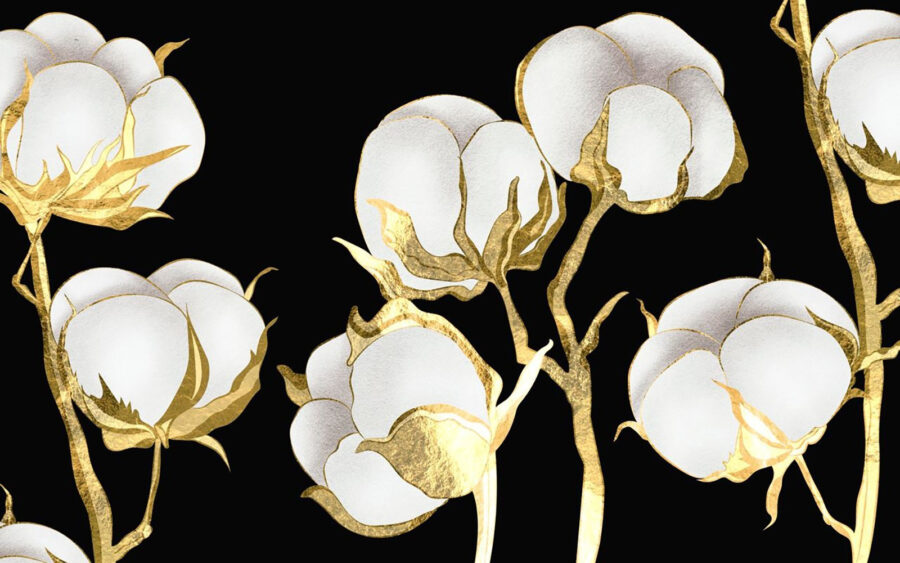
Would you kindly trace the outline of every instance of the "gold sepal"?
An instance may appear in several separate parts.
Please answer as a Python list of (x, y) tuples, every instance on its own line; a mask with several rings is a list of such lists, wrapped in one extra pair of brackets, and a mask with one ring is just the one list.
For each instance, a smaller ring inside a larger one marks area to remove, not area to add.
[(406, 522), (390, 525), (371, 526), (361, 523), (355, 519), (347, 512), (334, 494), (326, 487), (317, 485), (308, 488), (302, 493), (301, 497), (312, 499), (322, 507), (340, 525), (351, 532), (371, 538), (384, 538), (397, 536), (408, 532), (416, 528), (433, 515), (434, 511), (426, 513)]

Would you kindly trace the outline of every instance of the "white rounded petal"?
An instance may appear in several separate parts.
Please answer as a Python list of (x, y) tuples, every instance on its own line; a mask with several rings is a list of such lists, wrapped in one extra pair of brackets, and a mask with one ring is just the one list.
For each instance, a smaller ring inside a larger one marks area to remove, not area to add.
[(851, 51), (839, 59), (832, 67), (827, 76), (826, 92), (831, 105), (833, 116), (843, 134), (850, 143), (864, 148), (866, 141), (863, 126), (867, 128), (880, 147), (893, 155), (900, 151), (900, 104), (896, 103), (900, 95), (900, 39), (888, 39), (875, 42)]
[(325, 467), (325, 476), (328, 488), (333, 492), (347, 512), (359, 522), (370, 526), (400, 524), (434, 510), (445, 503), (446, 499), (432, 499), (400, 477), (383, 456), (371, 451), (355, 452), (362, 439), (358, 433), (342, 439), (337, 451), (328, 458)]
[(632, 82), (633, 72), (628, 58), (619, 46), (605, 35), (587, 27), (573, 27), (564, 30), (547, 39), (535, 52), (525, 68), (519, 93), (529, 125), (544, 155), (557, 173), (569, 180), (572, 168), (578, 163), (583, 141), (596, 124), (602, 112), (606, 98), (610, 92)]
[[(98, 145), (102, 148), (121, 136), (126, 107), (123, 92), (112, 76), (100, 67), (87, 62), (73, 62), (51, 66), (35, 75), (23, 118), (23, 131), (17, 162), (16, 176), (25, 183), (35, 183), (40, 178), (45, 160), (52, 178), (63, 171), (63, 164), (58, 154), (59, 148), (77, 170), (81, 166), (89, 150)], [(99, 149), (94, 156), (94, 163), (99, 156)]]
[(0, 112), (4, 111), (21, 93), (24, 85), (26, 64), (29, 71), (33, 74), (38, 72), (53, 62), (53, 55), (46, 45), (39, 38), (32, 34), (21, 30), (2, 30), (0, 34)]
[(642, 407), (641, 422), (651, 444), (665, 459), (686, 473), (698, 478), (704, 478), (722, 469), (735, 448), (739, 424), (733, 415), (730, 400), (726, 391), (714, 382), (724, 383), (725, 379), (716, 356), (708, 351), (696, 351), (690, 353), (667, 369), (659, 376), (647, 392)]
[(202, 407), (214, 399), (228, 393), (235, 379), (249, 364), (252, 354), (256, 353), (265, 324), (257, 309), (242, 296), (213, 283), (200, 281), (183, 283), (169, 293), (169, 297), (187, 316), (194, 328), (209, 362), (209, 378), (206, 390), (195, 407)]
[(79, 546), (66, 536), (59, 532), (43, 525), (25, 522), (21, 522), (0, 527), (0, 559), (5, 561), (9, 558), (20, 558), (24, 561), (39, 561), (45, 563), (53, 563), (48, 551), (60, 560), (70, 563), (91, 563), (88, 558)]
[(386, 334), (368, 346), (354, 362), (351, 380), (353, 395), (353, 418), (361, 434), (367, 438), (379, 438), (387, 436), (392, 425), (400, 415), (415, 407), (436, 404), (451, 405), (487, 422), (486, 392), (473, 364), (450, 338), (435, 331), (420, 327), (410, 327), (396, 330)]
[(683, 294), (666, 306), (659, 318), (658, 328), (660, 332), (673, 329), (685, 329), (698, 331), (708, 335), (720, 342), (735, 327), (737, 314), (743, 299), (749, 290), (762, 282), (755, 278), (730, 278), (705, 285)]
[(396, 265), (404, 284), (421, 289), (430, 289), (451, 284), (415, 277), (404, 268), (398, 256), (382, 239), (382, 219), (379, 210), (368, 201), (374, 199), (383, 200), (408, 213), (412, 219), (418, 238), (425, 250), (438, 256), (461, 251), (453, 238), (454, 227), (461, 208), (461, 197), (459, 187), (459, 148), (453, 134), (440, 122), (432, 118), (412, 117), (384, 123), (369, 135), (363, 148), (357, 178), (355, 198), (357, 215), (367, 247), (373, 256), (391, 261)]
[(454, 135), (461, 150), (465, 147), (478, 128), (485, 124), (497, 121), (501, 119), (492, 109), (482, 103), (467, 97), (452, 95), (435, 95), (418, 99), (404, 105), (393, 111), (384, 118), (383, 123), (407, 117), (429, 117), (440, 120)]
[(741, 392), (745, 401), (762, 412), (792, 440), (800, 439), (814, 428), (825, 425), (838, 409), (850, 383), (851, 371), (844, 352), (836, 340), (825, 331), (805, 322), (790, 318), (769, 316), (754, 319), (740, 325), (723, 342), (720, 358), (729, 385)]
[(67, 328), (66, 347), (72, 369), (86, 393), (99, 397), (102, 391), (100, 380), (101, 375), (113, 394), (139, 412), (141, 420), (151, 424), (156, 423), (168, 408), (185, 376), (188, 360), (187, 321), (183, 313), (171, 303), (156, 297), (132, 295), (109, 298), (89, 306), (72, 318)]
[(718, 187), (731, 167), (735, 155), (736, 143), (733, 118), (729, 108), (722, 95), (707, 73), (699, 67), (689, 67), (673, 73), (669, 78), (667, 90), (677, 98), (684, 106), (691, 119), (693, 151), (687, 163), (689, 182), (686, 197), (703, 197)]
[(300, 408), (290, 427), (290, 440), (296, 458), (308, 475), (319, 485), (326, 485), (324, 470), (326, 461), (330, 455), (336, 451), (341, 440), (345, 437), (356, 432), (349, 409), (342, 403), (328, 399), (316, 399), (307, 403)]
[(462, 154), (462, 158), (467, 190), (466, 231), (477, 248), (483, 249), (494, 224), (506, 208), (510, 185), (515, 178), (519, 178), (517, 190), (518, 205), (523, 225), (538, 212), (538, 192), (546, 173), (551, 184), (551, 189), (555, 191), (555, 182), (551, 171), (545, 169), (542, 157), (532, 137), (521, 124), (509, 121), (487, 124), (478, 130)]
[(171, 291), (180, 284), (191, 281), (204, 281), (216, 284), (237, 294), (243, 296), (244, 290), (240, 282), (234, 275), (220, 267), (205, 261), (193, 259), (179, 259), (171, 262), (159, 268), (147, 278), (151, 282), (167, 293)]
[(766, 315), (781, 315), (814, 324), (813, 318), (809, 315), (808, 310), (828, 322), (842, 327), (858, 338), (856, 326), (850, 314), (838, 302), (825, 292), (811, 285), (791, 280), (779, 280), (755, 286), (745, 297), (736, 318), (738, 324), (753, 318)]
[(55, 12), (45, 14), (32, 21), (24, 30), (38, 36), (51, 47), (58, 61), (89, 61), (94, 52), (104, 44), (105, 40), (102, 34), (89, 22), (79, 17), (65, 13)]
[(691, 150), (691, 121), (683, 106), (672, 95), (656, 87), (643, 85), (622, 88), (610, 94), (609, 99), (610, 106), (608, 132), (607, 161), (622, 173), (621, 188), (631, 201), (644, 201), (666, 197), (675, 193), (678, 186), (679, 169)]
[(344, 333), (323, 343), (314, 350), (307, 361), (306, 368), (306, 374), (309, 391), (313, 398), (330, 398), (341, 402), (349, 407), (353, 402), (353, 396), (351, 391), (350, 382), (351, 367), (347, 364), (351, 351), (350, 342)]
[(104, 298), (121, 295), (144, 295), (167, 299), (166, 294), (158, 287), (143, 277), (126, 270), (115, 268), (102, 267), (87, 270), (79, 273), (70, 278), (58, 289), (51, 302), (50, 311), (51, 326), (55, 340), (59, 339), (61, 331), (74, 312), (79, 312), (90, 305)]
[(202, 120), (192, 99), (179, 81), (168, 76), (152, 81), (130, 104), (135, 118), (135, 154), (140, 157), (178, 146), (187, 146), (184, 150), (142, 170), (137, 177), (136, 186), (150, 186), (135, 199), (134, 205), (138, 207), (159, 208), (172, 190), (197, 172), (201, 162), (205, 146), (205, 132)]
[(812, 47), (811, 56), (812, 71), (816, 86), (820, 85), (821, 79), (835, 58), (835, 52), (839, 58), (862, 44), (881, 39), (900, 37), (900, 15), (882, 10), (857, 10), (839, 16), (822, 29), (816, 37)]
[(162, 76), (153, 54), (144, 43), (132, 38), (118, 38), (106, 43), (96, 51), (91, 59), (93, 63), (107, 70), (120, 84), (125, 94), (126, 99), (130, 99), (148, 83)]
[(632, 13), (602, 25), (597, 29), (608, 35), (619, 44), (630, 57), (634, 65), (637, 82), (664, 88), (669, 74), (678, 69), (688, 66), (696, 66), (706, 71), (713, 81), (719, 91), (724, 93), (724, 79), (721, 67), (713, 55), (671, 20), (657, 15), (641, 13)]
[(660, 374), (679, 359), (688, 353), (697, 350), (706, 350), (718, 355), (719, 342), (701, 333), (688, 330), (668, 330), (658, 333), (649, 339), (640, 347), (633, 360), (629, 372), (629, 393), (632, 410), (636, 418), (640, 416), (641, 406), (647, 391)]

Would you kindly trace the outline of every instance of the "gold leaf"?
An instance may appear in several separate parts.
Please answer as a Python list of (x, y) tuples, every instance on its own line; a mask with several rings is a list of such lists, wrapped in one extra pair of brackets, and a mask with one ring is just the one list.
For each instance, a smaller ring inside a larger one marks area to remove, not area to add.
[(658, 319), (651, 313), (646, 308), (644, 303), (642, 299), (637, 299), (641, 312), (645, 319), (647, 327), (648, 337), (652, 337), (656, 334), (658, 327)]
[(543, 347), (537, 351), (522, 370), (511, 394), (506, 400), (496, 406), (492, 414), (493, 437), (490, 448), (491, 452), (496, 451), (505, 439), (510, 430), (516, 414), (517, 408), (528, 394), (541, 370), (543, 360), (546, 354), (552, 347), (553, 343), (551, 341)]
[(815, 325), (829, 333), (838, 343), (844, 352), (849, 364), (853, 367), (859, 359), (859, 344), (855, 335), (843, 327), (833, 324), (818, 316), (808, 308), (806, 308), (807, 313), (812, 317)]
[(543, 236), (538, 241), (534, 248), (524, 254), (514, 256), (511, 264), (510, 269), (519, 269), (529, 271), (534, 271), (540, 268), (544, 255), (565, 222), (567, 214), (567, 211), (565, 199), (567, 190), (567, 185), (564, 181), (558, 188), (558, 194), (559, 214), (556, 220)]
[(480, 273), (463, 254), (453, 253), (442, 256), (435, 256), (423, 248), (417, 236), (410, 215), (406, 212), (383, 200), (371, 199), (367, 202), (377, 208), (382, 217), (382, 238), (386, 245), (395, 251), (408, 271), (418, 277), (440, 281), (457, 282), (481, 278)]
[(643, 428), (641, 424), (636, 421), (625, 421), (618, 426), (614, 437), (614, 442), (617, 440), (623, 430), (629, 429), (637, 433), (640, 437), (646, 441), (648, 440), (646, 433)]
[(538, 191), (538, 212), (515, 232), (513, 244), (513, 255), (516, 256), (522, 253), (524, 249), (534, 242), (544, 234), (554, 207), (552, 202), (555, 195), (550, 187), (549, 175), (548, 171), (544, 169), (543, 179)]
[(14, 177), (14, 172), (12, 168), (12, 164), (9, 158), (7, 145), (10, 131), (22, 117), (30, 95), (30, 89), (33, 83), (33, 76), (28, 68), (27, 64), (25, 64), (25, 75), (22, 89), (16, 99), (9, 104), (0, 117), (0, 172), (3, 178), (10, 178)]
[(772, 257), (769, 248), (764, 244), (762, 240), (757, 239), (759, 243), (762, 247), (764, 252), (763, 257), (763, 268), (759, 276), (759, 279), (764, 282), (770, 282), (775, 279), (775, 275), (771, 266), (772, 262)]
[(604, 189), (612, 189), (617, 190), (621, 183), (621, 174), (616, 168), (610, 165), (606, 159), (607, 152), (608, 132), (610, 105), (607, 100), (595, 125), (582, 142), (579, 160), (569, 173), (572, 179), (587, 186), (593, 191), (598, 192)]
[(0, 519), (0, 527), (16, 523), (16, 519), (13, 512), (13, 497), (7, 488), (0, 483), (0, 489), (2, 489), (5, 495), (5, 508), (3, 516)]
[(220, 442), (208, 435), (192, 438), (193, 441), (206, 447), (217, 453), (223, 461), (230, 472), (230, 464), (224, 448)]
[(235, 379), (228, 393), (211, 401), (202, 407), (189, 409), (173, 419), (167, 431), (168, 438), (172, 440), (189, 440), (209, 434), (213, 430), (231, 423), (240, 415), (260, 388), (259, 375), (261, 366), (267, 350), (267, 333), (277, 320), (277, 318), (271, 321), (262, 332), (256, 352), (252, 354), (249, 363)]
[(900, 342), (896, 342), (892, 347), (882, 348), (872, 353), (861, 359), (858, 366), (855, 367), (857, 371), (864, 371), (874, 363), (894, 359), (900, 354)]
[(468, 235), (466, 231), (466, 220), (468, 196), (468, 192), (462, 159), (459, 160), (459, 182), (458, 187), (461, 201), (460, 212), (454, 226), (454, 239), (471, 265), (476, 263), (480, 269), (484, 268), (481, 254)]
[(283, 364), (277, 366), (277, 369), (284, 379), (286, 392), (291, 401), (296, 405), (301, 407), (312, 399), (305, 374), (296, 373), (288, 366)]
[(769, 528), (776, 522), (778, 514), (778, 503), (779, 497), (782, 487), (783, 478), (787, 468), (791, 465), (792, 461), (787, 461), (772, 466), (773, 472), (772, 480), (768, 488), (766, 498), (766, 510), (770, 517), (770, 521), (765, 529)]
[(487, 239), (483, 253), (483, 262), (489, 276), (496, 283), (501, 283), (505, 278), (508, 264), (512, 256), (515, 236), (519, 229), (521, 218), (517, 201), (517, 193), (519, 177), (515, 177), (511, 182), (508, 191), (508, 198), (507, 207), (493, 224)]
[(157, 426), (169, 421), (193, 407), (203, 395), (207, 387), (209, 376), (209, 363), (188, 313), (187, 317), (188, 337), (188, 361), (184, 377), (169, 406), (157, 423)]
[(896, 153), (891, 153), (876, 141), (864, 122), (862, 125), (866, 140), (865, 146), (858, 146), (843, 139), (852, 167), (866, 179), (877, 183), (897, 186), (900, 181), (900, 162)]
[(733, 128), (735, 143), (735, 154), (731, 166), (718, 186), (704, 196), (698, 197), (688, 197), (685, 199), (692, 199), (708, 201), (716, 199), (722, 195), (727, 188), (742, 181), (749, 166), (749, 163), (745, 147), (738, 129), (735, 122)]
[(866, 186), (867, 194), (872, 202), (878, 204), (885, 204), (900, 200), (900, 185), (895, 185), (883, 184), (870, 180), (866, 180)]
[(604, 304), (595, 316), (588, 328), (582, 342), (582, 347), (585, 354), (589, 354), (595, 350), (599, 342), (599, 330), (602, 324), (612, 312), (618, 302), (629, 293), (626, 291), (622, 291), (614, 296)]
[(454, 498), (470, 493), (479, 482), (485, 471), (490, 451), (489, 430), (482, 421), (445, 404), (413, 409), (397, 419), (386, 438), (365, 440), (358, 445), (357, 452), (372, 451), (384, 457), (403, 479), (433, 498)]
[(337, 498), (329, 489), (323, 486), (313, 486), (306, 489), (302, 494), (302, 498), (308, 498), (313, 500), (321, 506), (340, 525), (351, 532), (371, 538), (384, 538), (397, 536), (408, 532), (416, 528), (433, 515), (435, 511), (429, 512), (403, 523), (388, 525), (374, 526), (363, 524), (355, 519), (346, 511)]
[(250, 301), (254, 294), (256, 286), (259, 280), (264, 276), (269, 273), (278, 271), (278, 268), (269, 266), (265, 268), (256, 275), (251, 281), (248, 285), (245, 291), (244, 296), (245, 300)]
[(159, 69), (160, 74), (165, 75), (164, 67), (164, 63), (166, 59), (171, 53), (184, 45), (189, 39), (177, 42), (168, 42), (158, 48), (154, 54), (154, 59)]

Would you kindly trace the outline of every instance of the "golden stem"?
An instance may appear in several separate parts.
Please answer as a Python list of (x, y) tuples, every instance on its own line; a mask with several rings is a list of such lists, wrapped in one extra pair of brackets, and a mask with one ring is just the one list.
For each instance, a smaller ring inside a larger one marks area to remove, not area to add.
[(496, 455), (491, 453), (485, 473), (473, 492), (475, 500), (478, 520), (478, 534), (475, 563), (490, 563), (494, 539), (497, 508), (497, 484)]
[(831, 527), (837, 532), (851, 541), (853, 541), (853, 531), (846, 525), (837, 520), (829, 513), (822, 495), (814, 481), (803, 456), (802, 455), (797, 457), (795, 461), (800, 469), (817, 506), (822, 514), (824, 522)]
[(48, 272), (42, 239), (39, 233), (31, 237), (33, 246), (30, 254), (35, 302), (42, 330), (44, 366), (49, 386), (65, 427), (69, 445), (72, 467), (77, 489), (88, 514), (92, 538), (94, 560), (98, 563), (104, 563), (116, 561), (112, 550), (112, 512), (108, 498), (92, 466), (87, 442), (67, 387), (60, 371), (56, 366), (56, 344), (51, 327), (49, 309), (51, 297)]
[(149, 537), (152, 532), (151, 521), (161, 473), (161, 453), (162, 445), (160, 440), (156, 440), (154, 447), (150, 489), (149, 491), (147, 503), (143, 517), (141, 521), (137, 527), (123, 538), (114, 548), (115, 558), (117, 561), (124, 557), (130, 550), (136, 547)]
[[(802, 75), (805, 114), (809, 132), (829, 185), (835, 225), (839, 243), (851, 271), (855, 296), (862, 356), (867, 355), (881, 348), (881, 310), (877, 297), (877, 277), (873, 256), (856, 222), (848, 189), (838, 164), (828, 125), (822, 122), (820, 94), (815, 84), (810, 59), (812, 41), (806, 0), (790, 0), (794, 38)], [(884, 380), (883, 362), (874, 363), (865, 370), (865, 395), (863, 399), (864, 426), (866, 438), (863, 474), (857, 502), (855, 529), (851, 542), (854, 563), (864, 563), (869, 559), (873, 537), (877, 506), (880, 464), (880, 419)]]

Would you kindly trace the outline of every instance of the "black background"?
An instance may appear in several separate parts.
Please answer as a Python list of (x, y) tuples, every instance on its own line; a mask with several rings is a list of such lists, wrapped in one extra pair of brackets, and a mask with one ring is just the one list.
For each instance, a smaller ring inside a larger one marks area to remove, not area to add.
[[(361, 11), (339, 2), (291, 9), (255, 2), (233, 9), (189, 10), (187, 4), (173, 3), (97, 8), (16, 3), (5, 7), (3, 28), (22, 27), (44, 11), (64, 9), (91, 20), (109, 38), (134, 35), (153, 49), (169, 40), (192, 39), (167, 60), (166, 70), (184, 83), (202, 112), (208, 145), (200, 172), (176, 190), (163, 207), (176, 221), (151, 220), (122, 233), (55, 220), (44, 235), (54, 289), (71, 274), (95, 266), (119, 266), (145, 275), (174, 258), (197, 257), (224, 266), (246, 282), (264, 266), (281, 268), (261, 281), (254, 300), (266, 319), (277, 317), (259, 393), (238, 421), (213, 433), (230, 454), (231, 473), (214, 453), (196, 444), (176, 442), (164, 454), (161, 486), (150, 538), (126, 558), (133, 561), (379, 560), (402, 561), (471, 561), (477, 528), (472, 497), (451, 501), (416, 531), (390, 540), (373, 540), (351, 534), (299, 493), (312, 483), (295, 461), (287, 435), (295, 410), (274, 367), (285, 362), (300, 371), (315, 345), (341, 331), (353, 304), (369, 318), (383, 303), (374, 283), (330, 237), (338, 235), (361, 244), (353, 207), (353, 189), (361, 143), (386, 113), (409, 100), (435, 93), (456, 93), (484, 101), (505, 118), (516, 119), (512, 89), (517, 63), (539, 40), (570, 25), (598, 25), (632, 10), (669, 16), (718, 57), (726, 74), (726, 96), (748, 149), (750, 167), (745, 179), (714, 202), (688, 202), (661, 216), (637, 216), (613, 208), (598, 228), (568, 297), (572, 314), (581, 329), (611, 295), (626, 288), (656, 312), (686, 290), (723, 277), (758, 274), (762, 264), (758, 236), (773, 250), (775, 275), (815, 284), (853, 310), (850, 276), (835, 237), (826, 184), (804, 126), (797, 58), (767, 28), (778, 1), (762, 2), (592, 2), (573, 7), (559, 1), (530, 9), (523, 2), (488, 13), (485, 5), (432, 4)], [(647, 333), (633, 297), (628, 297), (605, 324), (594, 357), (594, 419), (607, 486), (607, 509), (599, 561), (785, 561), (789, 560), (850, 561), (849, 543), (824, 524), (796, 467), (786, 475), (778, 522), (768, 530), (764, 502), (771, 471), (761, 471), (744, 484), (700, 483), (675, 470), (631, 432), (612, 443), (616, 425), (632, 417), (627, 398), (627, 367)], [(68, 534), (89, 552), (89, 526), (73, 483), (64, 431), (42, 373), (39, 328), (32, 308), (10, 288), (0, 291), (4, 323), (0, 481), (14, 493), (19, 520), (41, 522)], [(499, 452), (499, 507), (494, 560), (572, 561), (575, 552), (581, 475), (565, 398), (543, 375), (520, 410), (511, 435)], [(859, 401), (844, 407), (806, 457), (833, 514), (851, 525), (864, 450)], [(519, 372), (499, 296), (491, 289), (467, 304), (449, 298), (420, 306), (448, 317), (505, 378), (507, 393)], [(95, 428), (84, 421), (97, 471), (112, 500), (117, 539), (138, 524), (146, 499), (151, 451), (107, 452)], [(538, 273), (513, 273), (509, 280), (535, 345), (556, 338), (544, 291), (587, 208), (587, 190), (573, 185), (569, 195), (570, 218)], [(861, 182), (848, 174), (858, 219), (878, 261), (882, 297), (900, 284), (900, 269), (895, 261), (900, 204), (877, 206), (867, 200)], [(887, 561), (899, 544), (889, 522), (897, 518), (897, 399), (889, 380), (883, 418), (881, 501), (872, 561)], [(26, 237), (10, 215), (0, 222), (0, 272), (14, 273), (27, 248)], [(811, 7), (814, 30), (843, 12), (862, 7), (892, 8), (894, 2), (816, 2)], [(885, 343), (900, 337), (896, 319), (885, 323)]]

